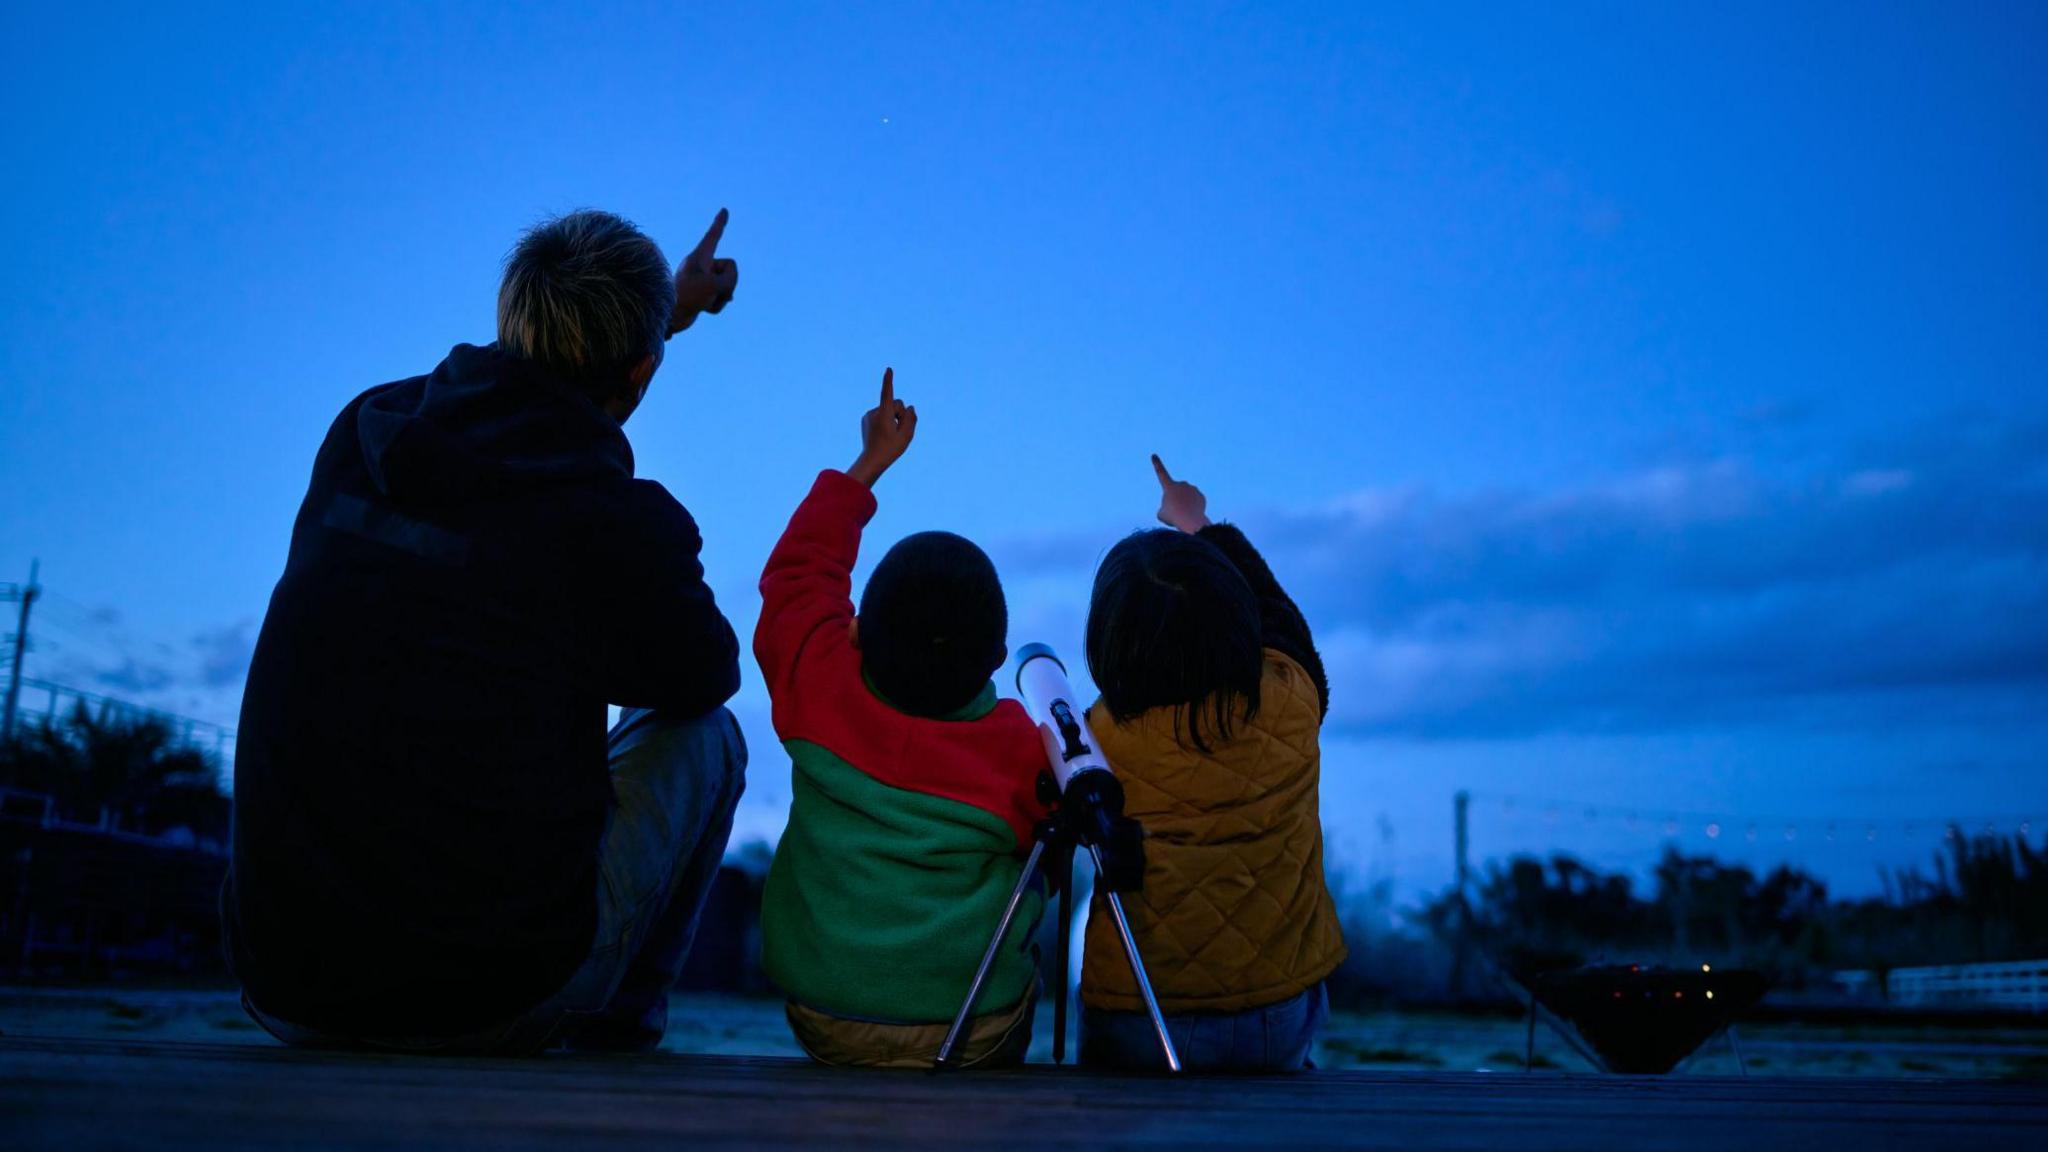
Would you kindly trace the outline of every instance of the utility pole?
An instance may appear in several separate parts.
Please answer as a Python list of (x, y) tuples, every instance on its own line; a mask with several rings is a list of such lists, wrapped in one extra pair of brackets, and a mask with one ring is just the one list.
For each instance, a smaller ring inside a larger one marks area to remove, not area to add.
[(1454, 798), (1457, 917), (1456, 938), (1450, 991), (1454, 1002), (1462, 1002), (1465, 997), (1465, 981), (1469, 958), (1471, 931), (1471, 912), (1468, 900), (1469, 863), (1468, 854), (1468, 824), (1469, 792), (1460, 789)]
[(0, 720), (0, 742), (10, 743), (13, 739), (24, 657), (28, 641), (28, 627), (32, 605), (40, 590), (37, 580), (40, 562), (33, 559), (28, 583), (18, 589), (19, 610), (18, 625), (15, 633), (11, 665), (11, 675), (5, 700), (4, 720)]

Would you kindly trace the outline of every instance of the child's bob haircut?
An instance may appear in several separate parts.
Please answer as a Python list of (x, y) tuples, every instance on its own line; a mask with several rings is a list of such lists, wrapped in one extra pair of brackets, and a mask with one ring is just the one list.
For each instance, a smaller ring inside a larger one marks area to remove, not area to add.
[(877, 691), (893, 705), (916, 716), (941, 717), (972, 704), (1006, 657), (1007, 606), (994, 564), (979, 547), (957, 534), (933, 531), (914, 534), (899, 541), (880, 561), (864, 587), (859, 609), (858, 631), (863, 670)]
[(1156, 707), (1175, 708), (1175, 736), (1207, 754), (1209, 738), (1228, 741), (1237, 723), (1257, 715), (1264, 662), (1258, 599), (1240, 572), (1218, 548), (1199, 537), (1171, 529), (1151, 529), (1131, 534), (1112, 548), (1096, 573), (1087, 627), (1086, 654), (1090, 670), (1112, 718), (1122, 723)]

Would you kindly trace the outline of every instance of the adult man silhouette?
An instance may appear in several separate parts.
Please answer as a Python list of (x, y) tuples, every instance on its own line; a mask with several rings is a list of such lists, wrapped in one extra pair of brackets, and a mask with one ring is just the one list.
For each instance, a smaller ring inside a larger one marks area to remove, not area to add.
[[(715, 253), (728, 216), (723, 210), (673, 275), (659, 248), (627, 220), (579, 210), (529, 229), (505, 262), (493, 345), (457, 345), (431, 373), (370, 389), (344, 407), (320, 448), (248, 674), (235, 764), (236, 830), (223, 910), (230, 959), (253, 1017), (286, 1043), (460, 1053), (530, 1054), (557, 1039), (586, 1047), (646, 1048), (661, 1038), (668, 1000), (725, 846), (744, 776), (745, 748), (725, 702), (738, 687), (738, 642), (704, 581), (694, 520), (660, 484), (636, 478), (623, 427), (661, 363), (666, 339), (731, 300), (738, 267)], [(608, 735), (607, 704), (624, 708)]]

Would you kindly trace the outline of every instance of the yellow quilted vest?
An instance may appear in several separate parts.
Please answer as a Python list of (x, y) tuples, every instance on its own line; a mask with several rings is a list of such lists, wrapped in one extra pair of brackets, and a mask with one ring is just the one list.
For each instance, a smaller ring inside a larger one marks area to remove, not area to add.
[[(1145, 887), (1123, 899), (1161, 1008), (1169, 1013), (1236, 1011), (1283, 1001), (1311, 987), (1346, 957), (1339, 921), (1325, 882), (1319, 807), (1319, 697), (1312, 679), (1294, 660), (1268, 649), (1258, 716), (1235, 727), (1232, 740), (1203, 754), (1175, 740), (1173, 709), (1156, 709), (1117, 725), (1099, 704), (1088, 712), (1091, 729), (1126, 791), (1126, 812), (1143, 823), (1147, 833)], [(1081, 993), (1085, 1004), (1108, 1010), (1142, 1011), (1129, 966), (1106, 908), (1097, 900), (1089, 915)]]

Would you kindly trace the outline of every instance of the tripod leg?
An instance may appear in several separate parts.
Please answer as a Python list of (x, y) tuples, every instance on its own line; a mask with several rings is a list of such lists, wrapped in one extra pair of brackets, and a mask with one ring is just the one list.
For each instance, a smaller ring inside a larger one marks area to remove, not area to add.
[[(1174, 1072), (1181, 1071), (1181, 1064), (1155, 996), (1121, 902), (1116, 892), (1106, 890), (1102, 893), (1109, 908), (1134, 974), (1136, 984), (1150, 1017), (1169, 1069)], [(1099, 852), (1092, 844), (1089, 849), (1095, 858), (1098, 879), (1106, 873)]]
[(1027, 859), (1001, 919), (987, 947), (965, 998), (937, 1054), (934, 1067), (941, 1068), (946, 1065), (966, 1025), (975, 1002), (980, 994), (1003, 941), (1009, 930), (1023, 898), (1033, 879), (1045, 847), (1044, 841), (1036, 842)]
[(1053, 1058), (1056, 1065), (1063, 1065), (1066, 1049), (1066, 1030), (1068, 1022), (1072, 924), (1071, 905), (1073, 875), (1070, 854), (1065, 859), (1064, 875), (1060, 879), (1057, 934), (1055, 990), (1054, 1002), (1055, 1014), (1053, 1025)]

